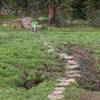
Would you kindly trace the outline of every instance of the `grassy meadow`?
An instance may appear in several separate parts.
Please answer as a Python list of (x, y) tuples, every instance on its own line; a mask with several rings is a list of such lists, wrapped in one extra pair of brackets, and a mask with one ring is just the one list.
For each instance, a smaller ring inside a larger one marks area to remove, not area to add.
[[(59, 52), (59, 49), (64, 48), (64, 45), (68, 45), (70, 43), (78, 44), (79, 45), (88, 47), (95, 52), (97, 59), (99, 59), (100, 61), (100, 30), (99, 28), (91, 27), (86, 26), (82, 27), (79, 26), (70, 28), (71, 27), (65, 28), (56, 28), (52, 27), (48, 28), (44, 28), (36, 32), (32, 32), (24, 29), (19, 29), (1, 26), (0, 29), (0, 100), (48, 100), (47, 95), (53, 91), (54, 85), (57, 81), (57, 78), (60, 78), (63, 71), (63, 59), (58, 58), (56, 55), (50, 54), (47, 53), (48, 48), (42, 45), (46, 41), (52, 44)], [(78, 94), (74, 91), (83, 91), (82, 93), (86, 92), (84, 89), (82, 90), (77, 86), (71, 86), (67, 88), (66, 88), (64, 100), (79, 100), (83, 100), (82, 98), (80, 99), (80, 92)], [(33, 85), (29, 82), (38, 78), (43, 81), (42, 82), (35, 86), (34, 86), (27, 90), (28, 89), (22, 88), (24, 87), (23, 83), (28, 82), (27, 86), (28, 85)], [(100, 93), (97, 94), (100, 96)], [(87, 100), (91, 100), (89, 99), (84, 99)], [(100, 68), (100, 66), (97, 67)], [(73, 99), (76, 98), (78, 99)]]

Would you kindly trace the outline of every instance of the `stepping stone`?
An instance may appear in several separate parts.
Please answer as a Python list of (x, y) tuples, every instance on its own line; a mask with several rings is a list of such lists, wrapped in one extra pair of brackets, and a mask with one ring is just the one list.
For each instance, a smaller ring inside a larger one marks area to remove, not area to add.
[(75, 57), (71, 56), (67, 56), (69, 55), (62, 53), (58, 55), (61, 57), (67, 59), (73, 59)]
[(64, 53), (60, 53), (59, 56), (64, 57), (64, 56), (68, 56), (68, 55)]
[(58, 81), (65, 80), (67, 78), (63, 77), (60, 79), (58, 79)]
[(65, 76), (73, 78), (82, 76), (79, 74), (68, 74)]
[(78, 70), (74, 70), (76, 71), (70, 71), (64, 72), (67, 74), (78, 74), (82, 72)]
[(65, 66), (65, 68), (70, 69), (80, 68), (79, 67), (79, 65), (68, 65), (70, 66)]
[(55, 91), (51, 94), (62, 94), (63, 92), (61, 89), (60, 91), (58, 90)]
[(53, 50), (53, 46), (48, 46), (48, 48), (52, 48)]
[(76, 80), (74, 79), (68, 79), (67, 81), (71, 83), (76, 83)]
[(55, 87), (54, 90), (57, 91), (55, 90), (60, 91), (64, 91), (66, 89), (63, 87)]
[(68, 62), (67, 63), (71, 65), (77, 65), (77, 62), (73, 60), (68, 60)]
[(75, 58), (72, 56), (65, 56), (64, 58), (69, 60)]
[(54, 49), (50, 49), (49, 48), (48, 53), (53, 53), (54, 51)]
[(43, 44), (44, 46), (48, 46), (49, 45), (48, 42), (44, 42)]
[(68, 82), (68, 80), (66, 79), (63, 79), (58, 81), (62, 82)]
[(59, 80), (62, 82), (67, 82), (72, 83), (76, 83), (76, 80), (72, 78), (73, 79), (69, 79)]
[(68, 82), (62, 82), (57, 84), (54, 86), (61, 87), (65, 87), (70, 85), (70, 83)]
[(51, 99), (49, 100), (55, 100), (64, 98), (64, 95), (50, 95), (47, 97)]

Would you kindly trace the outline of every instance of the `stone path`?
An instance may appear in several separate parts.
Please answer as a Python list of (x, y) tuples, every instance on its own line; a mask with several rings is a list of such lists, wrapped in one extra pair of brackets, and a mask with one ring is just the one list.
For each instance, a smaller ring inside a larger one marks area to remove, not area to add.
[(49, 49), (48, 48), (48, 53), (54, 53), (58, 55), (60, 57), (65, 59), (66, 60), (65, 69), (65, 73), (64, 71), (65, 77), (62, 77), (62, 79), (58, 79), (58, 83), (56, 84), (55, 85), (54, 91), (50, 94), (49, 93), (48, 97), (50, 100), (54, 100), (63, 99), (64, 97), (63, 92), (64, 92), (66, 87), (72, 84), (76, 84), (76, 78), (81, 76), (81, 71), (79, 70), (79, 66), (77, 62), (74, 60), (74, 56), (69, 56), (68, 54), (62, 53), (59, 54), (56, 52), (55, 51), (53, 47), (54, 46), (50, 46), (46, 41), (43, 45), (48, 47)]

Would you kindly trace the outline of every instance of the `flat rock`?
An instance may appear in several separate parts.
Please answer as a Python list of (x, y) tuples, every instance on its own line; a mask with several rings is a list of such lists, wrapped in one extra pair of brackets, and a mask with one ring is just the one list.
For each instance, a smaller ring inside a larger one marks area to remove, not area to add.
[(63, 58), (70, 60), (68, 59), (73, 59), (75, 57), (71, 56), (66, 56)]
[(71, 83), (76, 83), (76, 80), (72, 78), (73, 79), (68, 79), (67, 81)]
[(25, 17), (20, 19), (21, 23), (24, 28), (29, 29), (31, 30), (32, 28), (31, 24), (34, 20), (30, 17)]
[(54, 49), (50, 49), (49, 48), (48, 53), (54, 53)]
[(65, 76), (73, 78), (82, 76), (79, 74), (68, 74)]
[(53, 46), (48, 46), (48, 48), (52, 48), (53, 50)]
[(68, 54), (62, 53), (60, 53), (59, 56), (62, 57), (68, 56)]
[(57, 90), (52, 93), (53, 94), (62, 94), (63, 92), (63, 90)]
[(48, 18), (44, 17), (39, 17), (38, 20), (41, 21), (47, 20), (48, 22)]
[(55, 100), (64, 98), (64, 95), (60, 95), (56, 94), (58, 95), (55, 94), (54, 95), (50, 95), (47, 97), (51, 99), (49, 100)]
[(65, 87), (55, 87), (54, 90), (57, 91), (64, 91), (65, 89)]
[(78, 70), (73, 70), (65, 72), (67, 74), (78, 74), (82, 72)]
[(70, 69), (80, 68), (79, 67), (79, 65), (69, 65), (67, 66), (66, 64), (65, 68)]
[(67, 82), (72, 83), (76, 83), (76, 80), (72, 78), (73, 79), (67, 79), (59, 80), (62, 82)]
[(70, 83), (68, 82), (62, 82), (57, 84), (54, 86), (61, 87), (65, 87), (70, 85)]
[(67, 63), (71, 65), (77, 65), (77, 62), (73, 60), (68, 60), (68, 62)]
[(49, 45), (48, 42), (44, 42), (43, 44), (44, 46), (48, 46)]
[(69, 60), (75, 58), (72, 56), (68, 56), (68, 54), (62, 53), (58, 55), (61, 57)]

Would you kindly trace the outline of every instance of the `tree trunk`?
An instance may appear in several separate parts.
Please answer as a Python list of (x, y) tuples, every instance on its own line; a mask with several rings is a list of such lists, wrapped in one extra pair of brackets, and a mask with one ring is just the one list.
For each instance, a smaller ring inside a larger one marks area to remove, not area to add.
[(2, 2), (0, 0), (0, 16), (1, 14)]
[(37, 19), (39, 15), (39, 0), (37, 2)]
[(48, 21), (49, 25), (53, 23), (55, 20), (56, 12), (56, 8), (54, 4), (49, 4), (48, 9), (49, 7), (49, 14), (48, 19), (49, 23)]
[(30, 10), (30, 0), (28, 0), (27, 3), (27, 8), (29, 12)]

